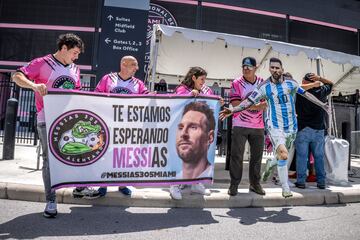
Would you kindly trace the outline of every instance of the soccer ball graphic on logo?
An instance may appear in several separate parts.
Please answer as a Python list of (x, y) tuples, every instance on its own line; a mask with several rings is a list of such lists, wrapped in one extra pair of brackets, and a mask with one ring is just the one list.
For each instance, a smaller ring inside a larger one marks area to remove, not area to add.
[(88, 135), (86, 141), (86, 145), (93, 149), (100, 144), (100, 140), (101, 140), (96, 133), (92, 133)]
[(75, 140), (71, 132), (71, 130), (67, 130), (69, 131), (64, 132), (61, 137), (61, 139), (59, 143), (59, 148), (61, 149), (63, 148), (65, 144), (75, 142)]
[(98, 149), (104, 144), (103, 141), (102, 135), (100, 134), (101, 128), (99, 125), (92, 125), (91, 122), (79, 121), (74, 125), (72, 129), (68, 130), (62, 134), (60, 139), (59, 146), (60, 151), (64, 154), (71, 155), (76, 155), (85, 153), (93, 151)]

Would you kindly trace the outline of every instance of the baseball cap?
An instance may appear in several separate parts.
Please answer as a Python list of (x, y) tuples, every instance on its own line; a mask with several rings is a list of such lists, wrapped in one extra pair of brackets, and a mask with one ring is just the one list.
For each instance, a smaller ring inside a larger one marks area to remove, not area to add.
[(242, 62), (242, 66), (247, 66), (256, 67), (256, 59), (252, 57), (245, 57)]

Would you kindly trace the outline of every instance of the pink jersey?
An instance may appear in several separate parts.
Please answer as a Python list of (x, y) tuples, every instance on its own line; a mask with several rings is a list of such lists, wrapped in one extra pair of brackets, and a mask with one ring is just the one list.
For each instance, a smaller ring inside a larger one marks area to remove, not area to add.
[[(81, 87), (80, 76), (80, 72), (78, 67), (74, 64), (64, 65), (60, 62), (51, 54), (40, 58), (38, 58), (33, 60), (25, 66), (21, 67), (18, 71), (22, 72), (27, 78), (33, 81), (37, 84), (45, 84), (48, 90), (51, 90), (59, 88), (64, 89), (78, 89)], [(37, 122), (45, 122), (44, 108), (43, 97), (39, 93), (35, 92), (35, 100), (37, 112)]]
[[(191, 94), (192, 89), (183, 84), (180, 84), (175, 90), (176, 94), (184, 95), (189, 94)], [(205, 85), (203, 85), (201, 89), (200, 94), (209, 95), (214, 95), (212, 89)]]
[[(261, 129), (264, 128), (263, 111), (253, 110), (244, 110), (244, 111), (233, 114), (233, 127), (241, 127)], [(243, 77), (236, 79), (232, 82), (230, 96), (230, 102), (237, 100), (241, 101), (248, 97), (253, 90), (257, 88), (257, 86), (264, 80), (257, 76), (255, 83), (251, 83), (246, 80)]]
[(131, 78), (127, 80), (122, 80), (118, 73), (111, 73), (102, 77), (95, 90), (97, 92), (113, 93), (124, 94), (146, 94), (150, 92), (148, 90), (142, 81), (134, 77)]

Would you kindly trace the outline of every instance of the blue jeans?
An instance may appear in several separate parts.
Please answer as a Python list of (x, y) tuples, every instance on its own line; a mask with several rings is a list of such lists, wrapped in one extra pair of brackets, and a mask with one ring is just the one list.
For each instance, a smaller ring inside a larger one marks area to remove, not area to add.
[(297, 136), (295, 141), (296, 157), (296, 161), (297, 183), (305, 183), (307, 175), (306, 170), (307, 172), (307, 165), (309, 153), (309, 148), (314, 157), (314, 162), (316, 174), (317, 182), (320, 186), (325, 184), (325, 177), (326, 175), (324, 167), (324, 142), (325, 144), (324, 130), (318, 130), (307, 127), (297, 133)]
[(45, 123), (38, 123), (37, 126), (38, 133), (40, 141), (40, 143), (42, 147), (43, 155), (42, 154), (43, 160), (42, 174), (44, 185), (45, 191), (46, 201), (55, 201), (56, 199), (56, 195), (55, 190), (51, 190), (50, 173), (48, 155), (48, 144), (46, 131), (46, 127)]

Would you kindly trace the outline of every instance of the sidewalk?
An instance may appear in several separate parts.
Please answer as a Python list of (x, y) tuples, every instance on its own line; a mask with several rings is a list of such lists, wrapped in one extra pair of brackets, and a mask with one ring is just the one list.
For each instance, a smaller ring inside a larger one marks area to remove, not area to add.
[[(115, 206), (138, 207), (188, 207), (211, 208), (252, 207), (289, 206), (306, 205), (341, 204), (353, 202), (360, 202), (360, 159), (352, 159), (352, 170), (357, 174), (353, 178), (349, 178), (349, 187), (329, 186), (324, 190), (320, 190), (316, 188), (316, 183), (308, 183), (307, 188), (305, 189), (292, 188), (294, 196), (285, 200), (281, 195), (281, 188), (270, 181), (262, 184), (266, 192), (264, 197), (248, 191), (248, 163), (244, 162), (244, 170), (242, 183), (239, 187), (239, 194), (234, 197), (230, 197), (227, 193), (229, 185), (229, 175), (228, 171), (224, 170), (225, 162), (225, 158), (217, 157), (215, 167), (215, 179), (214, 184), (208, 187), (211, 191), (211, 196), (203, 196), (196, 194), (190, 194), (186, 188), (183, 193), (183, 199), (179, 201), (171, 199), (168, 188), (166, 187), (138, 187), (134, 189), (131, 197), (124, 196), (118, 192), (116, 187), (109, 187), (106, 197), (93, 200), (79, 199), (72, 198), (72, 189), (69, 188), (57, 190), (57, 199), (59, 203)], [(0, 160), (0, 199), (7, 199), (45, 202), (41, 170), (36, 170), (37, 163), (36, 156), (36, 147), (32, 146), (17, 145), (15, 149), (15, 160)], [(2, 157), (3, 144), (0, 144), (0, 157)], [(265, 159), (263, 159), (263, 168), (265, 163)]]

